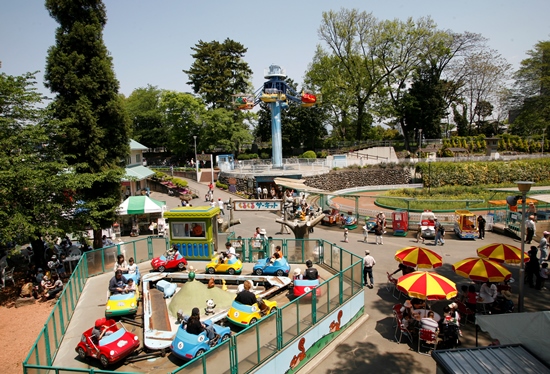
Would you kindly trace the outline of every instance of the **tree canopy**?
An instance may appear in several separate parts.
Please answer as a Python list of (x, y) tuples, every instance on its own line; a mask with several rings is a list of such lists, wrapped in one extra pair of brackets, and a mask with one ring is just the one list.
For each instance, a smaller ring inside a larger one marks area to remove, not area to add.
[(118, 94), (119, 85), (113, 70), (112, 60), (103, 42), (103, 29), (106, 23), (106, 13), (104, 4), (99, 0), (88, 0), (76, 2), (69, 0), (46, 0), (46, 7), (51, 15), (59, 24), (56, 33), (56, 44), (49, 49), (47, 59), (45, 75), (45, 85), (56, 95), (50, 106), (51, 119), (59, 122), (58, 131), (52, 135), (51, 144), (59, 149), (66, 156), (75, 185), (72, 199), (83, 202), (85, 210), (81, 221), (94, 230), (94, 247), (101, 247), (101, 228), (110, 226), (116, 220), (116, 210), (120, 201), (120, 182), (125, 173), (123, 163), (129, 153), (129, 140), (130, 124), (123, 107), (122, 99)]
[(182, 70), (188, 75), (189, 79), (188, 84), (190, 84), (194, 92), (200, 96), (209, 107), (232, 109), (231, 95), (239, 93), (246, 93), (250, 91), (250, 80), (252, 72), (248, 64), (243, 59), (247, 49), (240, 43), (227, 38), (223, 43), (217, 41), (207, 42), (200, 40), (195, 46), (191, 48), (195, 53), (192, 54), (194, 61), (189, 70)]

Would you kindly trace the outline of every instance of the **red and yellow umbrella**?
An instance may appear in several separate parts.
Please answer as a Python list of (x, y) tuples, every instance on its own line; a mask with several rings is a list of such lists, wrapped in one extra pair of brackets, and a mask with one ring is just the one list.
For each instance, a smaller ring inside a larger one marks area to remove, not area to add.
[(432, 250), (420, 247), (411, 246), (400, 249), (396, 252), (395, 257), (396, 260), (403, 264), (411, 267), (426, 268), (436, 268), (442, 266), (442, 257), (438, 254)]
[(397, 288), (412, 297), (423, 299), (432, 300), (449, 299), (457, 295), (456, 284), (445, 277), (433, 272), (421, 271), (417, 271), (403, 276), (398, 279)]
[(454, 264), (452, 268), (455, 273), (466, 278), (468, 278), (474, 281), (480, 281), (484, 282), (488, 281), (493, 282), (502, 282), (511, 278), (511, 273), (504, 267), (498, 263), (481, 258), (467, 258)]
[[(515, 263), (521, 263), (521, 249), (512, 245), (505, 244), (501, 243), (494, 243), (492, 244), (486, 245), (477, 249), (478, 256), (482, 258), (488, 259), (496, 262)], [(524, 262), (528, 262), (530, 259), (528, 255), (524, 253)]]

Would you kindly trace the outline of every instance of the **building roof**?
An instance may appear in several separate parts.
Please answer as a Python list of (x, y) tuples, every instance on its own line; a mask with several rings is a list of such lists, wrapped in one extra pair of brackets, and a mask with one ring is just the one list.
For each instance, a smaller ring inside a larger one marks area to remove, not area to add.
[(132, 139), (130, 139), (130, 148), (132, 151), (137, 150), (146, 150), (149, 148)]
[(137, 166), (126, 167), (126, 174), (122, 179), (123, 181), (138, 180), (143, 180), (155, 174), (156, 173), (152, 170), (144, 166), (140, 165), (135, 165)]

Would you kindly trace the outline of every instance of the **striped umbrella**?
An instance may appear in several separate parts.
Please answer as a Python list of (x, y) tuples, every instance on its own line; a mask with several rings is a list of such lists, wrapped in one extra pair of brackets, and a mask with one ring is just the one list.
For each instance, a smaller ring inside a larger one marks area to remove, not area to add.
[(438, 254), (432, 250), (420, 247), (411, 246), (400, 249), (396, 252), (395, 257), (396, 260), (403, 264), (411, 267), (426, 268), (436, 268), (442, 266), (442, 257)]
[[(521, 249), (512, 245), (505, 244), (501, 243), (494, 243), (487, 245), (483, 246), (477, 249), (477, 252), (479, 257), (502, 263), (502, 262), (509, 263), (521, 263)], [(524, 262), (528, 262), (530, 259), (529, 255), (524, 254)]]
[(498, 263), (481, 258), (467, 258), (456, 263), (452, 267), (454, 272), (459, 275), (472, 280), (484, 282), (488, 281), (493, 282), (502, 282), (511, 278), (511, 273), (504, 267)]
[(449, 299), (457, 295), (456, 284), (445, 277), (433, 272), (421, 271), (417, 271), (403, 276), (398, 279), (397, 288), (410, 296), (422, 299), (433, 300)]

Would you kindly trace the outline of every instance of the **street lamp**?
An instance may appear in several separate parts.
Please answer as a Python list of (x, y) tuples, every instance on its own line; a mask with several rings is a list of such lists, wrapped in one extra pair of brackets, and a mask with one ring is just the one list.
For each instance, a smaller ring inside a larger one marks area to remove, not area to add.
[[(526, 196), (534, 182), (528, 181), (516, 181), (517, 187), (521, 194), (522, 202), (521, 230), (521, 252), (519, 282), (518, 308), (518, 312), (523, 312), (524, 306), (524, 301), (525, 265), (524, 261), (525, 243), (525, 225), (526, 203)], [(515, 200), (516, 204), (519, 197), (508, 197)]]
[(196, 173), (196, 179), (198, 183), (199, 181), (199, 171), (198, 167), (197, 150), (196, 142), (197, 136), (195, 135), (193, 136), (194, 140), (195, 157)]

